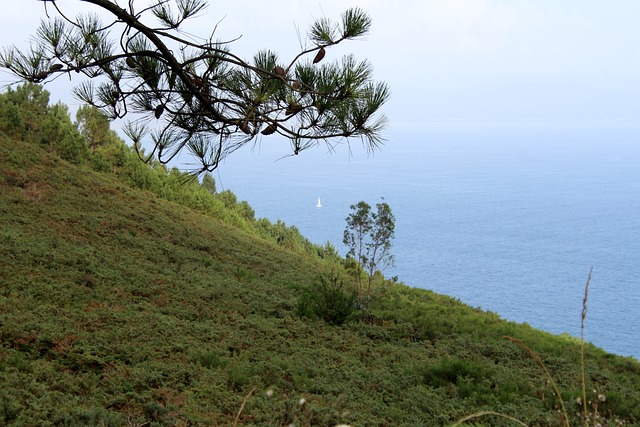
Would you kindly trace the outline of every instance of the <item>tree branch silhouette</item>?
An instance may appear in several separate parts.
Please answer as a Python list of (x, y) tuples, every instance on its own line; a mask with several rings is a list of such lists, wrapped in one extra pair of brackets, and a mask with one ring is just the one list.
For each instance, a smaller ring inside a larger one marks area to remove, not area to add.
[[(195, 172), (212, 171), (226, 156), (255, 139), (277, 135), (289, 143), (294, 156), (324, 141), (333, 151), (335, 144), (360, 139), (368, 151), (376, 150), (384, 142), (381, 133), (387, 121), (380, 109), (390, 96), (387, 84), (373, 81), (371, 65), (366, 60), (358, 61), (351, 54), (329, 63), (326, 55), (331, 46), (366, 35), (372, 25), (369, 16), (359, 8), (346, 10), (338, 24), (323, 17), (311, 26), (308, 35), (310, 47), (304, 48), (289, 61), (281, 61), (275, 52), (268, 50), (258, 51), (249, 62), (231, 52), (233, 40), (225, 42), (213, 40), (218, 24), (207, 39), (186, 38), (178, 29), (189, 19), (201, 13), (207, 6), (205, 0), (158, 0), (150, 6), (136, 11), (135, 0), (128, 0), (128, 10), (109, 0), (80, 0), (112, 14), (113, 20), (105, 26), (95, 14), (87, 13), (70, 20), (54, 0), (46, 0), (45, 5), (52, 2), (60, 16), (43, 20), (37, 30), (34, 44), (26, 51), (15, 46), (4, 49), (0, 56), (0, 66), (8, 69), (24, 81), (45, 83), (62, 75), (83, 74), (87, 78), (72, 90), (80, 101), (97, 107), (114, 119), (129, 116), (124, 131), (145, 161), (155, 158), (162, 163), (169, 162), (185, 150), (198, 159), (200, 166)], [(145, 156), (140, 148), (149, 140), (153, 145), (151, 153)], [(151, 27), (149, 18), (158, 23), (158, 27)]]

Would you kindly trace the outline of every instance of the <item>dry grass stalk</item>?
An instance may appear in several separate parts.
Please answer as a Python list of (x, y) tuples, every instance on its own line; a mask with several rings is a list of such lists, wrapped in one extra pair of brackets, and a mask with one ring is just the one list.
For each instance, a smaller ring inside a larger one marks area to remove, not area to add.
[(541, 358), (534, 351), (521, 341), (515, 338), (508, 336), (504, 336), (504, 338), (526, 350), (536, 362), (544, 371), (548, 379), (551, 384), (558, 399), (560, 403), (562, 411), (564, 423), (567, 427), (570, 427), (567, 411), (558, 388), (551, 374), (544, 364)]
[(518, 424), (523, 426), (528, 427), (525, 423), (513, 417), (498, 412), (490, 411), (481, 411), (476, 413), (468, 415), (452, 424), (452, 427), (457, 426), (467, 421), (484, 416), (488, 415), (492, 415), (502, 417), (510, 420)]
[(245, 396), (234, 421), (233, 426), (233, 427), (237, 426), (242, 413), (247, 402), (250, 396), (254, 393), (257, 388), (255, 387), (251, 389), (249, 393)]
[(585, 291), (583, 301), (583, 307), (581, 315), (581, 349), (580, 353), (581, 357), (581, 365), (582, 387), (582, 400), (584, 415), (585, 425), (588, 426), (589, 424), (586, 391), (585, 366), (584, 353), (585, 342), (584, 337), (584, 332), (585, 322), (587, 311), (588, 292), (593, 268), (591, 268), (588, 277), (585, 287)]

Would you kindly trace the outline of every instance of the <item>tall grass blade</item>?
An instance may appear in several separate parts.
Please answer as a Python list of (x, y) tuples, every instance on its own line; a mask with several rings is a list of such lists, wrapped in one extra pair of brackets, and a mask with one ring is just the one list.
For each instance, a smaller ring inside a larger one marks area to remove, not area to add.
[(563, 415), (564, 423), (567, 427), (570, 427), (568, 415), (564, 402), (555, 382), (551, 374), (540, 357), (534, 351), (521, 341), (515, 338), (508, 336), (504, 336), (504, 338), (515, 344), (519, 346), (529, 353), (536, 362), (544, 371), (558, 398), (559, 399)]
[(587, 312), (587, 306), (589, 286), (592, 274), (593, 266), (590, 270), (587, 281), (585, 286), (585, 290), (583, 302), (583, 307), (581, 317), (581, 345), (580, 349), (581, 363), (582, 397), (582, 401), (584, 414), (585, 426), (589, 426), (588, 410), (587, 406), (586, 387), (585, 370), (584, 349), (585, 345), (584, 334), (585, 321)]
[(517, 419), (508, 415), (497, 412), (491, 411), (481, 411), (468, 415), (452, 424), (451, 426), (454, 427), (458, 426), (467, 421), (478, 418), (488, 415), (492, 415), (502, 417), (510, 420), (518, 424), (523, 426), (528, 427), (528, 425)]

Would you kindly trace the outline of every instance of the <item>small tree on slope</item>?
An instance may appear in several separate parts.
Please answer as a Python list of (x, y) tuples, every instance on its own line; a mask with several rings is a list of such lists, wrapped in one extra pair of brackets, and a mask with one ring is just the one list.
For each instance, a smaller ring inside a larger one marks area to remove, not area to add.
[[(346, 219), (346, 226), (343, 237), (343, 242), (349, 249), (347, 256), (356, 261), (356, 278), (358, 286), (358, 294), (361, 304), (366, 308), (371, 300), (374, 289), (373, 282), (377, 272), (394, 265), (394, 257), (391, 253), (392, 242), (395, 232), (395, 218), (389, 205), (383, 201), (376, 205), (377, 211), (372, 211), (371, 206), (362, 200), (358, 204), (350, 206), (351, 212)], [(366, 289), (363, 285), (362, 278), (363, 273), (367, 277)]]

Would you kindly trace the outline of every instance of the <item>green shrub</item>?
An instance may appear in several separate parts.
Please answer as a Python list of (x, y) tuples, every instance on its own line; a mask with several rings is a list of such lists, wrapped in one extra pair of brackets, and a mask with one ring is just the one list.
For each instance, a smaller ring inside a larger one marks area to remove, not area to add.
[(340, 280), (337, 274), (332, 274), (330, 278), (328, 279), (321, 275), (319, 281), (319, 286), (311, 289), (304, 293), (299, 300), (298, 309), (298, 314), (311, 318), (318, 318), (323, 320), (330, 324), (338, 325), (344, 323), (351, 318), (355, 305), (357, 296), (355, 290), (351, 289), (347, 289), (344, 282)]
[(235, 363), (230, 365), (226, 371), (227, 373), (227, 386), (232, 390), (237, 392), (242, 391), (244, 387), (250, 383), (250, 373), (249, 369), (245, 364)]
[(226, 365), (226, 359), (217, 351), (205, 351), (198, 353), (195, 357), (195, 361), (203, 367), (209, 369), (214, 369), (222, 367)]
[(478, 380), (488, 376), (490, 374), (485, 367), (477, 363), (465, 360), (454, 358), (447, 358), (436, 362), (426, 367), (422, 375), (424, 383), (433, 387), (449, 386), (450, 383), (456, 385), (464, 379)]
[(241, 201), (236, 204), (234, 208), (243, 218), (249, 221), (254, 221), (255, 219), (255, 211), (250, 205), (247, 201)]
[(19, 414), (21, 409), (17, 402), (10, 397), (3, 394), (4, 395), (0, 395), (0, 421), (8, 423), (16, 419)]

